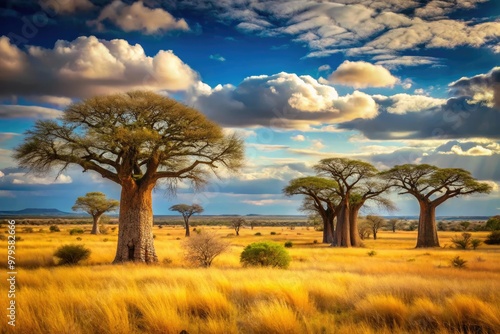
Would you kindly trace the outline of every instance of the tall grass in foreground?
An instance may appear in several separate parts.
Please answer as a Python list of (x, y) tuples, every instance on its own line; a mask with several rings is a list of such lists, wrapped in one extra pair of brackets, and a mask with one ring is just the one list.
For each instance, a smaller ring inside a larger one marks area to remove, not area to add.
[[(318, 232), (306, 230), (279, 230), (275, 228), (262, 228), (252, 231), (241, 230), (241, 237), (226, 237), (229, 229), (213, 229), (231, 243), (230, 252), (218, 258), (211, 269), (192, 269), (182, 262), (181, 241), (176, 238), (183, 233), (182, 228), (157, 230), (156, 246), (161, 261), (166, 258), (172, 260), (158, 266), (128, 265), (108, 265), (113, 256), (115, 243), (103, 240), (117, 238), (114, 234), (103, 236), (83, 235), (81, 243), (92, 250), (92, 256), (81, 267), (54, 267), (50, 255), (61, 245), (76, 239), (68, 233), (37, 233), (22, 235), (25, 240), (18, 243), (21, 265), (17, 275), (17, 325), (14, 331), (2, 322), (0, 333), (63, 333), (80, 334), (103, 333), (180, 333), (183, 329), (190, 333), (346, 333), (350, 334), (365, 333), (496, 333), (500, 327), (500, 247), (493, 246), (475, 251), (462, 251), (451, 249), (413, 250), (415, 233), (382, 233), (376, 242), (369, 240), (366, 249), (336, 249), (312, 242), (321, 236)], [(282, 243), (292, 239), (294, 247), (289, 249), (292, 259), (290, 269), (241, 268), (238, 255), (249, 242), (271, 240)], [(468, 260), (468, 267), (460, 270), (449, 267), (449, 259), (458, 255)], [(376, 249), (377, 254), (371, 258), (367, 254), (368, 249)], [(1, 281), (0, 285), (3, 296), (8, 283)], [(443, 234), (444, 245), (454, 234)], [(261, 231), (263, 236), (253, 236), (256, 230)], [(271, 230), (282, 234), (270, 236)]]

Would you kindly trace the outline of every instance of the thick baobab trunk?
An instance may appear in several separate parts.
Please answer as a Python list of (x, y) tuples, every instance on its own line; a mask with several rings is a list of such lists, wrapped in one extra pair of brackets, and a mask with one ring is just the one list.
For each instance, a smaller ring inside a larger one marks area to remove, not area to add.
[(420, 211), (419, 222), (418, 227), (417, 248), (436, 247), (440, 247), (437, 233), (437, 229), (435, 219), (435, 207), (430, 203), (428, 203), (420, 200)]
[(184, 218), (185, 226), (185, 237), (190, 237), (190, 233), (189, 218), (184, 217), (186, 218)]
[(360, 247), (362, 243), (359, 235), (358, 222), (358, 216), (361, 206), (353, 205), (351, 205), (349, 215), (349, 224), (350, 234), (351, 246), (356, 247)]
[(328, 212), (322, 217), (323, 221), (323, 238), (322, 243), (332, 244), (334, 240), (333, 222), (334, 216)]
[(120, 204), (119, 225), (118, 243), (116, 255), (113, 263), (120, 263), (130, 261), (148, 263), (157, 263), (158, 259), (155, 251), (153, 239), (153, 233), (152, 190), (153, 186), (137, 186), (134, 181), (132, 185), (122, 185)]
[(332, 246), (337, 247), (350, 247), (351, 243), (349, 223), (349, 200), (350, 199), (346, 198), (342, 201), (339, 212), (337, 216), (337, 225), (334, 236), (334, 241)]
[(99, 223), (101, 217), (102, 216), (98, 214), (98, 215), (93, 216), (93, 225), (92, 227), (91, 234), (96, 234), (94, 235), (100, 234)]

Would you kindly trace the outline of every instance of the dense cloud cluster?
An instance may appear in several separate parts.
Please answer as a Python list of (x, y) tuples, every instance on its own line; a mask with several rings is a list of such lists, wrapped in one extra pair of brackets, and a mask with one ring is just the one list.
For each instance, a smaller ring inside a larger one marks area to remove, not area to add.
[(322, 84), (310, 76), (301, 76), (283, 72), (272, 75), (251, 76), (245, 79), (237, 86), (227, 85), (212, 88), (202, 84), (195, 89), (191, 96), (192, 102), (198, 108), (211, 118), (227, 126), (261, 126), (283, 128), (306, 128), (311, 125), (316, 125), (324, 123), (345, 121), (360, 118), (374, 118), (377, 114), (377, 106), (373, 98), (366, 94), (358, 91), (340, 97), (332, 86)]
[(131, 45), (124, 39), (104, 40), (92, 36), (88, 37), (83, 36), (71, 41), (58, 40), (52, 49), (35, 46), (28, 46), (25, 52), (12, 43), (7, 36), (1, 36), (0, 41), (0, 71), (2, 75), (0, 79), (0, 96), (21, 95), (28, 98), (43, 98), (48, 100), (60, 97), (80, 98), (126, 90), (141, 89), (176, 91), (189, 89), (197, 79), (198, 75), (186, 64), (171, 51), (160, 50), (154, 57), (146, 55), (140, 44)]

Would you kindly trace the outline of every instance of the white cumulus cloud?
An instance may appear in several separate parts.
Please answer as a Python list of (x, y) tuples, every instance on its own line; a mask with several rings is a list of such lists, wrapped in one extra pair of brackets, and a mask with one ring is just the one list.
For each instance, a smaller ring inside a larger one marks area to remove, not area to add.
[(104, 29), (103, 21), (108, 20), (112, 22), (117, 26), (127, 32), (132, 31), (140, 31), (146, 34), (151, 34), (159, 32), (163, 32), (173, 30), (182, 30), (186, 31), (190, 29), (185, 19), (176, 19), (168, 12), (160, 8), (151, 9), (145, 6), (141, 0), (129, 5), (119, 0), (115, 0), (103, 8), (97, 19), (89, 22), (90, 25), (94, 25), (100, 30)]
[(380, 65), (374, 65), (370, 63), (362, 61), (353, 62), (346, 60), (330, 75), (329, 80), (334, 83), (351, 86), (356, 88), (375, 87), (383, 87), (394, 86), (399, 80), (391, 74), (387, 69)]

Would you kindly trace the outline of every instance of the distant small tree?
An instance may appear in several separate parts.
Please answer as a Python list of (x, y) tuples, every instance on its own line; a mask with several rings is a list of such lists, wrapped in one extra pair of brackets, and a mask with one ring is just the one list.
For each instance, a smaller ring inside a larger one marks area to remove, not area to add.
[(380, 228), (384, 225), (385, 219), (382, 217), (374, 215), (368, 215), (366, 218), (367, 223), (368, 223), (372, 230), (374, 240), (378, 239), (377, 238), (377, 233)]
[(169, 208), (170, 211), (175, 211), (180, 212), (182, 216), (185, 224), (185, 236), (189, 238), (190, 234), (189, 220), (192, 215), (196, 213), (202, 213), (204, 210), (200, 205), (196, 204), (191, 205), (185, 204), (176, 204), (178, 205), (174, 205)]
[(185, 255), (185, 259), (193, 265), (209, 268), (210, 267), (214, 259), (228, 249), (229, 245), (213, 232), (204, 230), (200, 230), (201, 232), (185, 240), (183, 247), (186, 251)]
[(393, 218), (389, 220), (387, 224), (388, 224), (388, 225), (391, 229), (393, 233), (395, 233), (397, 228), (399, 224), (399, 220), (394, 218)]
[(91, 215), (93, 219), (93, 226), (90, 234), (100, 234), (99, 223), (102, 216), (105, 212), (114, 211), (118, 209), (119, 205), (119, 201), (112, 199), (108, 199), (104, 193), (100, 192), (89, 192), (84, 196), (78, 197), (72, 209), (74, 211), (83, 211)]
[(362, 221), (358, 226), (358, 231), (360, 239), (363, 240), (370, 238), (372, 230), (370, 225), (365, 221)]
[(500, 215), (490, 217), (486, 223), (485, 228), (488, 230), (493, 231), (500, 230)]
[(236, 218), (231, 221), (231, 225), (234, 229), (237, 236), (239, 236), (239, 231), (241, 227), (245, 224), (245, 219), (240, 217)]

